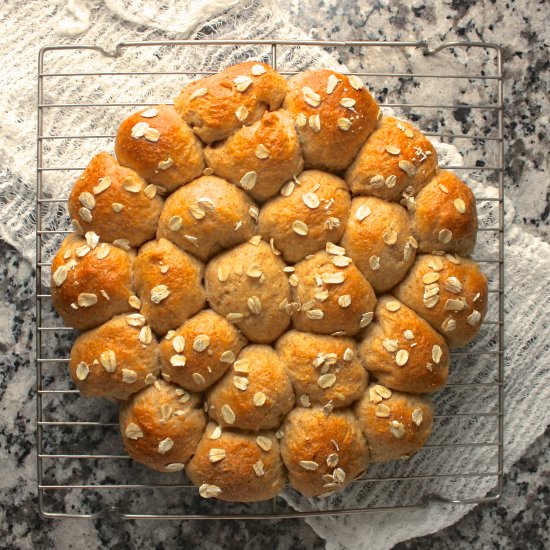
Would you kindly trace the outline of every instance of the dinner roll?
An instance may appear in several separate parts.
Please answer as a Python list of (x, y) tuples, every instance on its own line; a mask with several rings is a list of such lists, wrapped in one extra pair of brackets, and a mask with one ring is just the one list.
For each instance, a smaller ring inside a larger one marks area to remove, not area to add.
[(265, 204), (260, 211), (259, 226), (260, 233), (269, 242), (271, 238), (275, 247), (280, 250), (285, 260), (290, 263), (294, 263), (323, 248), (327, 242), (338, 242), (343, 232), (348, 218), (351, 202), (348, 189), (344, 181), (333, 175), (316, 170), (302, 172), (296, 182), (289, 182), (283, 196), (275, 197)]
[(437, 251), (443, 251), (467, 256), (471, 254), (475, 247), (478, 223), (475, 198), (471, 189), (453, 173), (448, 171), (439, 171), (437, 175), (429, 181), (416, 197), (416, 206), (412, 213), (412, 228), (419, 245), (419, 252), (430, 253)]
[(284, 363), (270, 346), (260, 345), (251, 345), (242, 349), (237, 360), (220, 381), (207, 394), (208, 415), (220, 425), (255, 431), (279, 427), (285, 415), (293, 408), (295, 401), (293, 390)]
[(284, 109), (271, 112), (265, 112), (260, 120), (249, 126), (244, 126), (233, 134), (226, 140), (209, 146), (205, 150), (205, 156), (208, 166), (212, 168), (216, 174), (241, 187), (256, 200), (263, 201), (278, 193), (284, 183), (302, 171), (303, 163), (299, 141), (293, 122), (289, 114)]
[(487, 309), (488, 297), (488, 287), (486, 278), (479, 268), (478, 264), (472, 260), (449, 255), (444, 256), (420, 255), (406, 277), (393, 291), (396, 297), (426, 320), (445, 337), (450, 347), (461, 347), (470, 342), (479, 331)]
[(175, 109), (205, 143), (210, 143), (226, 138), (236, 129), (244, 125), (249, 125), (259, 120), (266, 109), (273, 111), (281, 105), (287, 88), (286, 80), (272, 68), (266, 64), (253, 61), (247, 61), (226, 68), (221, 72), (189, 83), (181, 91), (174, 104)]
[(226, 371), (235, 360), (246, 341), (237, 329), (224, 318), (210, 310), (204, 310), (188, 320), (175, 331), (171, 331), (160, 343), (160, 360), (162, 373), (169, 376), (172, 382), (177, 384), (188, 390), (201, 392), (217, 381)]
[(326, 69), (316, 69), (293, 75), (288, 82), (288, 89), (283, 106), (293, 116), (302, 146), (306, 167), (325, 169), (331, 171), (343, 170), (349, 165), (359, 149), (376, 126), (379, 108), (375, 100), (358, 77), (345, 75)]
[(387, 116), (382, 118), (375, 131), (371, 134), (346, 173), (346, 180), (354, 195), (372, 195), (386, 200), (398, 202), (414, 195), (434, 176), (437, 168), (437, 157), (436, 152), (429, 140), (416, 128), (410, 124), (392, 117)]
[(69, 366), (71, 377), (83, 396), (106, 397), (124, 401), (145, 386), (154, 382), (159, 372), (158, 344), (150, 329), (145, 323), (144, 317), (138, 313), (119, 315), (98, 327), (83, 333), (77, 337), (71, 350)]
[(205, 282), (209, 304), (217, 312), (239, 327), (250, 341), (261, 343), (273, 342), (289, 326), (289, 316), (281, 305), (291, 302), (290, 286), (283, 270), (285, 265), (281, 259), (273, 253), (269, 245), (257, 237), (250, 243), (245, 243), (219, 255), (208, 263), (205, 273)]
[(409, 394), (391, 390), (382, 385), (373, 383), (368, 388), (363, 397), (356, 403), (354, 410), (361, 429), (366, 439), (372, 462), (384, 462), (404, 458), (408, 458), (418, 451), (427, 441), (431, 433), (433, 425), (433, 408), (430, 398), (426, 396)]
[(375, 321), (365, 329), (364, 337), (359, 347), (359, 353), (366, 366), (377, 379), (379, 383), (393, 389), (414, 393), (427, 393), (443, 388), (447, 380), (449, 368), (449, 352), (445, 339), (413, 311), (390, 295), (385, 295), (379, 298), (375, 312)]
[(205, 261), (223, 249), (234, 246), (247, 240), (254, 235), (258, 210), (250, 198), (241, 190), (223, 179), (212, 176), (204, 176), (178, 189), (167, 198), (159, 220), (157, 238), (164, 237), (170, 240), (184, 250)]
[(357, 346), (355, 341), (349, 338), (339, 338), (321, 335), (317, 335), (291, 330), (286, 333), (278, 340), (276, 348), (287, 369), (294, 391), (300, 405), (307, 407), (311, 404), (332, 407), (344, 407), (359, 398), (366, 386), (368, 379), (367, 373), (357, 355)]
[(133, 170), (120, 166), (116, 160), (105, 151), (94, 156), (83, 173), (73, 186), (68, 201), (68, 208), (75, 230), (81, 234), (88, 231), (94, 231), (102, 241), (119, 243), (123, 247), (137, 246), (154, 237), (163, 202), (153, 184), (148, 184)]
[(367, 469), (369, 460), (368, 450), (358, 422), (349, 410), (335, 411), (326, 416), (321, 408), (296, 408), (286, 418), (283, 427), (283, 437), (280, 442), (282, 459), (287, 469), (292, 486), (306, 496), (317, 496), (326, 494), (343, 488)]
[(121, 406), (119, 418), (122, 437), (126, 451), (134, 460), (151, 468), (163, 472), (172, 472), (181, 471), (196, 449), (206, 425), (206, 416), (200, 405), (200, 401), (197, 395), (188, 393), (174, 385), (158, 379), (154, 384), (142, 390)]
[(134, 263), (134, 286), (141, 302), (141, 312), (146, 318), (152, 329), (159, 335), (165, 334), (168, 330), (176, 328), (191, 316), (203, 308), (206, 301), (205, 291), (201, 283), (204, 270), (203, 264), (192, 256), (181, 250), (167, 239), (162, 238), (157, 241), (150, 241), (141, 247)]
[(205, 167), (202, 145), (191, 129), (171, 106), (159, 105), (154, 107), (149, 107), (131, 115), (123, 121), (119, 127), (115, 142), (115, 152), (119, 163), (132, 169), (149, 182), (161, 186), (169, 192), (186, 183), (200, 176)]
[(341, 255), (342, 249), (333, 245), (327, 248), (331, 253), (322, 251), (297, 264), (294, 272), (290, 277), (295, 312), (292, 317), (294, 328), (301, 331), (314, 333), (353, 336), (372, 320), (376, 299), (373, 289), (359, 270), (348, 257)]
[(221, 429), (211, 422), (207, 427), (195, 454), (188, 464), (186, 470), (187, 475), (199, 489), (199, 494), (204, 498), (215, 498), (226, 501), (251, 502), (273, 498), (283, 489), (285, 482), (285, 471), (280, 457), (279, 444), (274, 433), (270, 431), (253, 434)]
[(51, 291), (52, 303), (66, 325), (82, 330), (97, 326), (107, 321), (115, 315), (131, 310), (128, 300), (133, 295), (132, 284), (132, 265), (135, 254), (105, 243), (99, 243), (97, 234), (88, 231), (85, 239), (75, 234), (70, 234), (63, 242), (52, 262), (51, 271)]
[(375, 197), (355, 197), (352, 202), (351, 210), (340, 245), (341, 244), (376, 292), (383, 292), (395, 286), (404, 276), (414, 261), (418, 244), (412, 235), (411, 223), (406, 209), (399, 204), (387, 202)]

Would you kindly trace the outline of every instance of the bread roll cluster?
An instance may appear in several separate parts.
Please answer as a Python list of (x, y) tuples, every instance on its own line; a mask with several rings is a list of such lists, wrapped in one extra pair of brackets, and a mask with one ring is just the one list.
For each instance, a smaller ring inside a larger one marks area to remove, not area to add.
[(186, 472), (203, 497), (242, 502), (268, 499), (278, 494), (288, 482), (303, 495), (318, 496), (340, 490), (367, 470), (369, 463), (408, 458), (420, 449), (431, 434), (434, 413), (429, 394), (444, 387), (449, 375), (450, 347), (467, 345), (478, 332), (487, 310), (487, 280), (470, 256), (474, 248), (477, 228), (475, 200), (469, 187), (450, 171), (438, 170), (436, 151), (426, 137), (411, 124), (383, 114), (360, 78), (325, 70), (311, 70), (285, 79), (265, 63), (249, 61), (185, 85), (172, 107), (161, 105), (140, 110), (121, 122), (112, 154), (100, 151), (75, 183), (68, 200), (74, 231), (63, 243), (52, 263), (52, 302), (65, 323), (83, 332), (74, 341), (68, 368), (80, 393), (120, 401), (120, 428), (126, 450), (134, 460), (160, 472)]

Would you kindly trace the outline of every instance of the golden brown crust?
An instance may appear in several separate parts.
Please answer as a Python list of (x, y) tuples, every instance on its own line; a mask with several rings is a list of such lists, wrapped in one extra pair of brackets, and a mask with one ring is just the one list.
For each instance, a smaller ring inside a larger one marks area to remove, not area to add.
[[(148, 188), (147, 194), (151, 194), (153, 198), (147, 198), (145, 190), (148, 184), (133, 170), (120, 166), (114, 158), (105, 151), (94, 156), (83, 173), (75, 183), (71, 191), (68, 203), (69, 214), (78, 224), (76, 228), (78, 232), (95, 231), (102, 241), (112, 242), (118, 239), (126, 239), (133, 248), (154, 237), (163, 202), (153, 187)], [(108, 184), (108, 188), (99, 191)]]
[(224, 318), (209, 310), (204, 310), (188, 320), (174, 332), (169, 335), (169, 339), (163, 339), (160, 344), (160, 353), (161, 371), (170, 377), (171, 381), (190, 391), (202, 392), (220, 379), (233, 362), (246, 343), (245, 339), (235, 327)]
[(475, 247), (478, 223), (475, 198), (471, 189), (452, 172), (444, 171), (439, 171), (417, 195), (411, 220), (414, 234), (419, 244), (419, 252), (430, 253), (434, 251), (442, 251), (467, 256), (471, 254)]
[(431, 433), (433, 425), (433, 406), (429, 397), (397, 392), (374, 383), (369, 385), (364, 395), (356, 404), (354, 410), (361, 429), (366, 439), (372, 462), (384, 462), (412, 456), (425, 444)]
[(104, 151), (94, 156), (70, 193), (69, 210), (76, 233), (65, 240), (52, 263), (51, 300), (65, 321), (78, 329), (90, 329), (75, 339), (68, 372), (83, 396), (100, 396), (121, 402), (120, 423), (123, 441), (131, 458), (159, 472), (187, 472), (202, 497), (241, 502), (270, 499), (283, 490), (287, 476), (296, 490), (310, 497), (339, 491), (365, 471), (369, 462), (407, 458), (425, 444), (432, 430), (434, 411), (428, 394), (444, 387), (448, 377), (451, 346), (467, 345), (477, 334), (487, 311), (487, 281), (476, 263), (450, 254), (469, 255), (474, 248), (477, 228), (476, 201), (470, 188), (452, 173), (438, 170), (436, 152), (427, 138), (411, 124), (383, 115), (360, 78), (322, 69), (298, 74), (287, 80), (269, 66), (250, 60), (184, 86), (173, 107), (160, 105), (135, 112), (121, 122), (114, 145), (118, 160)]
[(369, 453), (358, 422), (349, 410), (335, 411), (327, 417), (320, 408), (296, 408), (288, 415), (283, 426), (283, 437), (281, 441), (281, 455), (284, 463), (288, 470), (289, 479), (294, 488), (307, 496), (317, 496), (341, 489), (368, 469)]
[(207, 393), (208, 415), (220, 425), (254, 431), (278, 428), (284, 417), (294, 406), (295, 398), (285, 364), (270, 346), (252, 345), (242, 349), (237, 360), (221, 380)]
[(371, 134), (355, 159), (346, 172), (346, 180), (354, 195), (372, 195), (391, 201), (401, 201), (404, 195), (412, 196), (418, 192), (435, 173), (437, 169), (437, 155), (430, 141), (416, 128), (410, 124), (392, 117), (387, 116), (382, 118), (375, 131)]
[(300, 309), (293, 314), (293, 325), (297, 330), (322, 334), (355, 335), (360, 329), (368, 324), (367, 320), (373, 312), (376, 302), (376, 297), (371, 286), (359, 270), (348, 257), (346, 266), (338, 267), (333, 263), (341, 261), (342, 256), (321, 251), (296, 265), (295, 276), (296, 285), (292, 289), (294, 303), (300, 303)]
[(292, 191), (290, 195), (275, 197), (265, 204), (260, 211), (259, 230), (267, 242), (272, 238), (276, 248), (280, 250), (285, 261), (294, 263), (323, 248), (327, 242), (337, 242), (341, 237), (348, 218), (351, 203), (349, 191), (344, 181), (333, 175), (317, 170), (309, 170), (302, 173), (297, 179), (297, 185), (290, 181), (288, 190)]
[[(219, 437), (212, 439), (216, 426), (211, 423), (207, 427), (195, 454), (188, 464), (186, 470), (187, 475), (199, 489), (199, 493), (206, 498), (214, 497), (226, 501), (249, 502), (270, 499), (282, 491), (285, 481), (285, 472), (280, 456), (279, 444), (273, 432), (267, 431), (256, 434), (250, 434), (224, 429)], [(261, 437), (260, 441), (262, 448), (257, 442), (257, 437)]]
[(134, 263), (134, 283), (136, 291), (141, 301), (141, 312), (146, 318), (152, 329), (159, 335), (165, 334), (169, 329), (174, 329), (203, 308), (206, 301), (206, 294), (201, 282), (203, 277), (204, 267), (202, 263), (192, 256), (181, 250), (167, 239), (162, 238), (157, 241), (150, 241), (141, 247)]
[[(293, 116), (299, 134), (306, 167), (337, 171), (347, 168), (359, 149), (376, 126), (379, 108), (373, 97), (363, 85), (358, 90), (360, 80), (352, 77), (351, 83), (348, 76), (326, 69), (305, 71), (292, 77), (288, 80), (288, 89), (283, 106)], [(337, 82), (331, 93), (327, 93), (327, 86), (331, 86), (331, 81)], [(316, 94), (311, 97), (308, 88)], [(345, 107), (342, 103), (350, 105)], [(317, 127), (317, 114), (319, 127)]]
[(285, 331), (290, 322), (288, 314), (279, 306), (283, 301), (290, 302), (291, 294), (287, 278), (283, 270), (285, 263), (274, 254), (267, 243), (260, 241), (257, 245), (245, 243), (219, 255), (208, 263), (205, 273), (205, 283), (209, 304), (218, 313), (237, 325), (251, 341), (259, 343), (268, 343), (276, 340), (281, 333)]
[(159, 220), (157, 238), (165, 237), (184, 250), (204, 261), (226, 248), (237, 245), (251, 238), (255, 234), (256, 225), (250, 209), (257, 208), (251, 199), (241, 190), (223, 179), (212, 176), (204, 176), (178, 189), (167, 198)]
[(97, 244), (95, 235), (88, 235), (88, 239), (93, 248), (88, 245), (85, 239), (75, 234), (70, 234), (63, 242), (52, 262), (51, 296), (54, 307), (61, 316), (65, 324), (79, 330), (85, 330), (104, 323), (114, 316), (131, 310), (128, 300), (133, 294), (132, 285), (132, 266), (135, 254), (105, 243)]
[(414, 261), (418, 244), (412, 236), (412, 230), (408, 214), (404, 207), (394, 203), (390, 203), (375, 197), (357, 197), (353, 199), (349, 218), (340, 244), (346, 249), (346, 253), (350, 256), (377, 293), (382, 292), (391, 288), (401, 281)]
[(411, 393), (428, 393), (443, 388), (447, 380), (450, 360), (448, 348), (444, 338), (438, 333), (424, 320), (413, 311), (390, 295), (385, 295), (379, 298), (375, 312), (375, 321), (365, 329), (364, 337), (359, 347), (359, 353), (367, 368), (377, 379), (379, 383), (390, 388)]
[(134, 170), (147, 181), (161, 186), (170, 192), (182, 185), (200, 176), (205, 166), (202, 145), (191, 129), (181, 118), (171, 106), (159, 105), (158, 106), (145, 108), (131, 115), (123, 121), (119, 127), (115, 142), (115, 152), (119, 163)]
[[(194, 81), (186, 85), (175, 100), (174, 108), (205, 144), (227, 138), (233, 131), (244, 124), (249, 125), (260, 119), (266, 109), (273, 111), (281, 105), (287, 88), (286, 80), (270, 66), (260, 62), (249, 61), (228, 67), (220, 73)], [(253, 67), (261, 67), (265, 71), (261, 74), (253, 75), (257, 70)], [(242, 113), (238, 118), (237, 111), (241, 106), (246, 110)]]
[(281, 109), (273, 112), (265, 112), (260, 120), (249, 126), (244, 126), (231, 135), (227, 140), (208, 146), (205, 150), (206, 161), (216, 174), (237, 185), (241, 185), (254, 200), (263, 201), (277, 194), (284, 183), (302, 171), (303, 163), (299, 141), (292, 119), (287, 112)]
[[(473, 260), (450, 256), (420, 255), (404, 280), (393, 290), (393, 294), (427, 321), (445, 337), (450, 347), (461, 347), (470, 342), (479, 331), (487, 309), (488, 295), (487, 279)], [(453, 309), (465, 306), (465, 309), (457, 310)]]
[(98, 327), (83, 333), (76, 339), (71, 350), (69, 369), (72, 378), (83, 396), (106, 397), (124, 401), (153, 381), (159, 373), (158, 346), (155, 336), (148, 332), (143, 317), (138, 314), (124, 314), (116, 317)]
[(190, 394), (171, 384), (158, 380), (155, 384), (144, 389), (135, 395), (127, 402), (122, 405), (119, 418), (122, 437), (126, 451), (134, 460), (151, 468), (163, 472), (174, 472), (183, 470), (184, 466), (195, 451), (206, 425), (206, 416), (202, 409), (197, 395)]
[(291, 330), (284, 334), (277, 342), (276, 349), (285, 364), (299, 404), (308, 407), (308, 403), (324, 406), (329, 404), (335, 407), (345, 407), (362, 395), (368, 381), (368, 375), (357, 354), (357, 345), (355, 341), (349, 338), (339, 338), (312, 334)]

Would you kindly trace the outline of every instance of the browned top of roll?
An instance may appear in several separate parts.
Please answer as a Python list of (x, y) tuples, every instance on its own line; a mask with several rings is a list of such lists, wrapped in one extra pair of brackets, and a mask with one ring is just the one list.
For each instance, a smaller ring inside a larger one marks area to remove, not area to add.
[(187, 466), (186, 473), (194, 484), (199, 487), (199, 494), (204, 498), (216, 498), (227, 501), (250, 502), (272, 498), (282, 491), (285, 481), (285, 471), (280, 457), (279, 444), (273, 431), (264, 431), (257, 434), (252, 434), (224, 429), (220, 431), (219, 427), (212, 423), (207, 427), (195, 454)]
[(393, 291), (394, 295), (425, 319), (444, 336), (451, 347), (465, 346), (477, 333), (486, 313), (488, 301), (488, 292), (487, 279), (476, 262), (469, 259), (448, 255), (442, 256), (420, 255), (406, 277)]
[(186, 183), (200, 176), (205, 167), (202, 146), (200, 142), (191, 129), (181, 118), (171, 106), (160, 105), (146, 108), (131, 115), (123, 121), (119, 127), (115, 142), (115, 152), (119, 163), (134, 170), (147, 181), (161, 186), (169, 192)]
[(291, 77), (288, 82), (288, 90), (283, 105), (293, 117), (301, 141), (303, 154), (307, 168), (317, 168), (332, 171), (339, 171), (347, 168), (359, 149), (376, 126), (379, 110), (377, 103), (358, 77), (345, 75), (326, 69), (317, 69), (303, 72)]
[(391, 295), (383, 295), (378, 301), (375, 312), (375, 320), (364, 330), (364, 337), (359, 346), (359, 352), (367, 367), (374, 375), (380, 383), (393, 389), (415, 393), (428, 393), (442, 388), (447, 381), (450, 359), (449, 350), (444, 338), (416, 313)]
[(175, 472), (183, 470), (185, 464), (195, 451), (206, 425), (206, 416), (200, 405), (199, 395), (187, 393), (176, 386), (159, 379), (154, 384), (142, 390), (121, 406), (119, 418), (122, 436), (126, 451), (135, 460), (153, 469), (164, 472)]
[(478, 223), (475, 198), (471, 189), (452, 172), (442, 170), (434, 177), (426, 185), (417, 195), (411, 218), (414, 234), (418, 241), (420, 252), (431, 253), (435, 251), (443, 251), (468, 256), (473, 252), (476, 241)]
[(78, 233), (94, 231), (102, 241), (112, 242), (118, 240), (129, 246), (137, 246), (154, 237), (163, 202), (153, 184), (148, 184), (133, 170), (120, 166), (112, 156), (105, 152), (101, 152), (93, 157), (85, 170), (75, 183), (71, 191), (68, 202), (68, 210)]
[(391, 201), (398, 202), (417, 193), (434, 174), (437, 168), (437, 155), (431, 143), (417, 128), (410, 124), (392, 117), (387, 116), (382, 118), (375, 131), (371, 134), (346, 173), (346, 180), (354, 195), (372, 195)]
[(270, 66), (259, 62), (247, 61), (228, 67), (221, 72), (192, 82), (186, 85), (176, 99), (174, 105), (175, 109), (205, 143), (211, 143), (225, 138), (243, 124), (250, 125), (260, 118), (265, 110), (275, 110), (281, 105), (287, 88), (286, 80)]
[(66, 324), (80, 330), (88, 329), (101, 324), (118, 314), (133, 310), (128, 299), (133, 295), (132, 282), (132, 267), (135, 255), (133, 251), (126, 251), (118, 247), (105, 243), (99, 243), (96, 233), (88, 232), (85, 239), (75, 234), (69, 235), (63, 242), (52, 262), (51, 294), (54, 306)]

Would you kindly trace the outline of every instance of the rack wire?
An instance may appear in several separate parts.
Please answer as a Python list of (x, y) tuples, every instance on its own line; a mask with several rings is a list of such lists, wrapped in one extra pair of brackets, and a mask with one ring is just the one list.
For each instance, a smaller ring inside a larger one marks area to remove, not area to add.
[[(503, 70), (502, 51), (498, 45), (479, 42), (449, 42), (431, 50), (426, 42), (201, 40), (119, 43), (112, 52), (93, 45), (60, 45), (41, 48), (38, 63), (36, 245), (36, 282), (37, 468), (39, 512), (45, 516), (56, 518), (94, 518), (106, 513), (125, 519), (260, 519), (360, 513), (419, 508), (433, 501), (457, 504), (489, 502), (499, 499), (503, 482), (504, 238), (504, 203)], [(67, 374), (68, 355), (74, 334), (71, 328), (63, 326), (53, 311), (47, 285), (51, 260), (52, 241), (70, 232), (67, 216), (61, 225), (45, 223), (46, 214), (54, 207), (62, 218), (70, 182), (85, 167), (73, 162), (63, 166), (51, 161), (52, 152), (61, 151), (77, 159), (87, 158), (80, 149), (91, 141), (101, 150), (115, 137), (117, 121), (112, 120), (112, 107), (128, 113), (138, 107), (170, 102), (170, 98), (139, 95), (97, 102), (94, 95), (103, 80), (147, 82), (169, 79), (172, 97), (184, 79), (218, 72), (214, 57), (208, 71), (156, 70), (151, 56), (173, 51), (200, 47), (209, 53), (221, 49), (250, 48), (250, 52), (287, 75), (295, 72), (281, 61), (288, 48), (328, 48), (343, 61), (359, 60), (359, 69), (349, 72), (365, 79), (383, 105), (391, 106), (398, 114), (413, 120), (429, 136), (458, 145), (466, 160), (465, 165), (448, 167), (496, 186), (497, 196), (475, 197), (479, 207), (485, 203), (498, 203), (496, 226), (482, 229), (494, 234), (495, 251), (489, 258), (478, 258), (490, 278), (490, 299), (497, 317), (485, 321), (481, 331), (490, 332), (491, 345), (452, 352), (453, 361), (489, 358), (492, 364), (482, 378), (469, 379), (467, 371), (453, 374), (444, 392), (467, 391), (480, 394), (477, 410), (445, 410), (446, 399), (438, 399), (433, 437), (419, 453), (436, 453), (447, 459), (445, 470), (419, 474), (412, 466), (400, 464), (373, 466), (364, 478), (353, 481), (389, 495), (398, 484), (412, 483), (417, 497), (408, 502), (383, 501), (369, 507), (339, 505), (320, 509), (305, 498), (300, 502), (300, 511), (290, 508), (281, 497), (257, 504), (233, 504), (200, 499), (183, 474), (163, 474), (152, 472), (131, 461), (121, 448), (115, 404), (92, 399), (82, 400)], [(486, 459), (476, 462), (472, 471), (453, 471), (453, 455), (481, 448), (487, 449)], [(494, 480), (489, 492), (464, 494), (460, 481), (469, 478)], [(59, 113), (61, 109), (78, 115), (80, 121), (101, 121), (92, 129), (75, 132)], [(491, 422), (493, 439), (477, 441), (467, 427), (479, 422)], [(456, 482), (458, 494), (441, 494), (439, 482)], [(454, 430), (456, 437), (437, 442), (438, 431)], [(416, 61), (430, 57), (430, 70), (415, 70)], [(456, 90), (456, 101), (437, 101), (444, 91), (446, 96)], [(414, 102), (402, 99), (427, 95), (432, 101)], [(464, 113), (470, 114), (473, 122), (465, 122)], [(126, 62), (124, 69), (118, 66), (119, 59)]]

